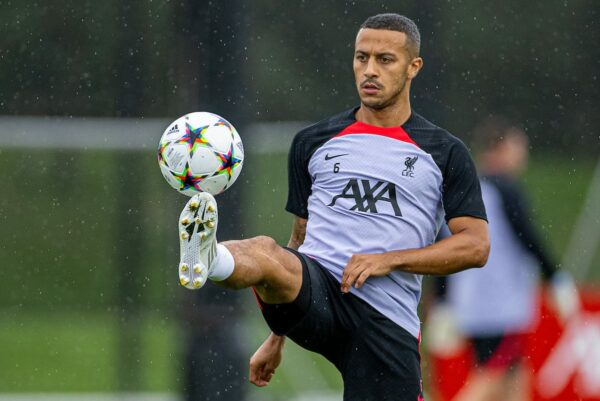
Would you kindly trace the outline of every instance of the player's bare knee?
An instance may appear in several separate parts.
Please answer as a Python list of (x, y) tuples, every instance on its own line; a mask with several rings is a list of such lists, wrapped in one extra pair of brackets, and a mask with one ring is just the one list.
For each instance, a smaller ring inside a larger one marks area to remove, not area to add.
[(234, 256), (234, 259), (238, 260), (238, 258), (249, 258), (254, 259), (260, 255), (269, 254), (269, 252), (274, 252), (279, 249), (281, 249), (277, 243), (271, 238), (267, 236), (259, 236), (243, 240), (221, 242), (223, 245), (227, 247)]
[(273, 238), (266, 236), (258, 236), (251, 239), (253, 241), (253, 245), (254, 249), (263, 253), (272, 255), (282, 249)]

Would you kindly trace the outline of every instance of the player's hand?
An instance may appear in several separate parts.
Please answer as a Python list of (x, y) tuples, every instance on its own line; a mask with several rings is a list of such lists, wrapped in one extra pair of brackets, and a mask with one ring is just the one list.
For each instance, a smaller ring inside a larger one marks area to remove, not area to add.
[(560, 271), (554, 275), (550, 283), (550, 289), (549, 293), (551, 302), (557, 310), (559, 318), (563, 323), (577, 315), (581, 308), (580, 297), (575, 282), (570, 274), (565, 271)]
[(259, 387), (263, 387), (268, 385), (282, 359), (282, 352), (284, 344), (284, 337), (282, 337), (271, 334), (258, 349), (250, 359), (249, 376), (249, 381), (253, 384)]
[(369, 276), (385, 276), (393, 270), (392, 266), (389, 262), (389, 258), (384, 254), (354, 254), (347, 264), (343, 272), (341, 283), (341, 291), (345, 293), (349, 292), (351, 287), (360, 288)]
[(435, 355), (445, 357), (456, 355), (457, 351), (461, 349), (466, 344), (463, 334), (460, 332), (454, 310), (449, 305), (444, 302), (438, 302), (429, 308), (423, 332), (425, 333), (425, 343), (429, 352)]

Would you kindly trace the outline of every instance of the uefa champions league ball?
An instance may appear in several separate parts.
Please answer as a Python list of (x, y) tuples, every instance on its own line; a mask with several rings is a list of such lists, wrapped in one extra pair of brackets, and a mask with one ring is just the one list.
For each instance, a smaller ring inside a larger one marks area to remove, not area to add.
[(171, 187), (190, 197), (200, 192), (206, 192), (216, 195), (228, 189), (236, 180), (242, 170), (244, 155), (243, 145), (240, 137), (235, 128), (226, 120), (218, 115), (207, 112), (194, 112), (182, 116), (169, 125), (162, 135), (159, 145), (158, 154), (158, 161), (162, 174)]

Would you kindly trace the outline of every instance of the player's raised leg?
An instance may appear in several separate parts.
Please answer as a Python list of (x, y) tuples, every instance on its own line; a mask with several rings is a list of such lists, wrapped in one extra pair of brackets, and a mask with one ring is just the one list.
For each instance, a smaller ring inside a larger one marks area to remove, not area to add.
[(213, 196), (207, 193), (201, 193), (192, 197), (183, 209), (179, 219), (181, 257), (179, 267), (180, 284), (190, 289), (199, 289), (210, 279), (222, 286), (234, 289), (253, 287), (265, 303), (285, 303), (293, 301), (299, 292), (302, 282), (302, 269), (300, 261), (295, 255), (280, 246), (271, 238), (263, 236), (237, 241), (228, 241), (217, 245), (216, 236), (218, 221), (217, 205)]
[(230, 277), (225, 280), (216, 283), (229, 288), (237, 289), (253, 287), (264, 302), (270, 304), (276, 304), (292, 302), (299, 293), (302, 282), (302, 266), (298, 257), (280, 246), (272, 238), (265, 236), (260, 236), (249, 239), (237, 241), (228, 241), (221, 244), (232, 254), (235, 263), (235, 267)]

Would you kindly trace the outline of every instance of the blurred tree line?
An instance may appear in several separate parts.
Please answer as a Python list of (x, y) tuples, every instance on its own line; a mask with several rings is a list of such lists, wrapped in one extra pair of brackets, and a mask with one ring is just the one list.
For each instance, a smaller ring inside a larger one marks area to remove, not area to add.
[[(351, 69), (353, 42), (358, 25), (368, 16), (380, 12), (399, 12), (416, 20), (421, 30), (425, 68), (415, 82), (413, 108), (466, 140), (475, 121), (490, 113), (502, 113), (522, 122), (529, 129), (534, 147), (568, 147), (578, 152), (597, 152), (600, 117), (596, 111), (599, 97), (600, 37), (599, 2), (592, 0), (577, 0), (548, 2), (452, 0), (446, 1), (347, 1), (325, 2), (314, 0), (287, 2), (263, 0), (235, 1), (106, 0), (101, 2), (73, 0), (42, 2), (36, 0), (0, 1), (0, 114), (16, 115), (157, 116), (170, 118), (215, 104), (211, 99), (237, 104), (249, 120), (317, 120), (329, 114), (357, 104)], [(245, 84), (227, 85), (232, 73)], [(215, 14), (229, 16), (214, 23)], [(134, 111), (122, 105), (136, 103)], [(215, 75), (224, 78), (215, 83)]]

